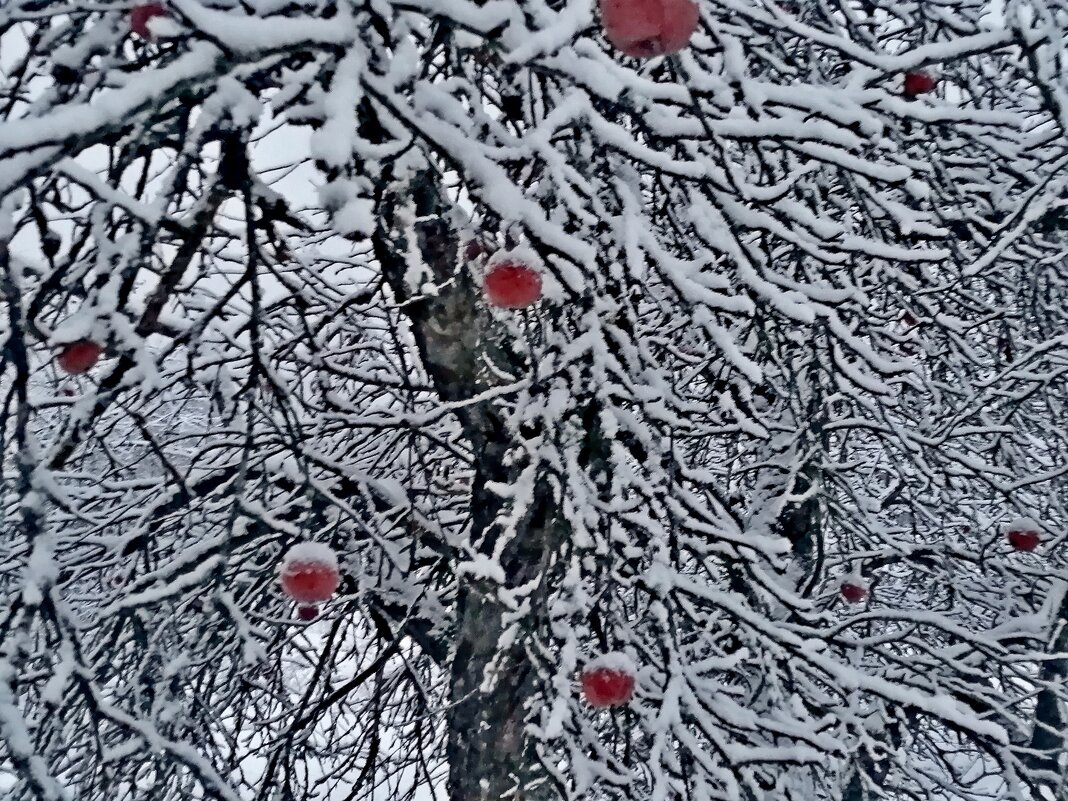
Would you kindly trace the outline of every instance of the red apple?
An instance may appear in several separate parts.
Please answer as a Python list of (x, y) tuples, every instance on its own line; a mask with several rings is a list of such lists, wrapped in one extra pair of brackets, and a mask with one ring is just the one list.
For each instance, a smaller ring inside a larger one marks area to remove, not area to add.
[(600, 0), (602, 22), (606, 37), (611, 44), (626, 55), (637, 58), (647, 58), (674, 53), (686, 48), (699, 23), (700, 16), (698, 6), (691, 0)]
[(1035, 550), (1041, 542), (1041, 527), (1038, 522), (1029, 517), (1019, 517), (1008, 522), (1003, 529), (1009, 544), (1012, 548), (1018, 551), (1030, 552)]
[(913, 98), (919, 95), (933, 91), (937, 85), (937, 81), (935, 77), (923, 72), (907, 72), (904, 77), (904, 83), (903, 92), (906, 97)]
[(867, 588), (861, 584), (848, 581), (844, 581), (840, 586), (840, 593), (844, 600), (851, 604), (861, 603), (867, 598), (868, 594)]
[(581, 679), (582, 687), (585, 698), (590, 705), (598, 708), (619, 706), (627, 703), (633, 695), (635, 684), (635, 677), (629, 673), (605, 668), (596, 668), (583, 672)]
[(150, 40), (154, 37), (149, 28), (148, 24), (151, 19), (167, 15), (166, 7), (161, 3), (153, 2), (135, 6), (129, 13), (129, 26), (132, 31), (143, 39)]
[(581, 682), (583, 693), (588, 703), (594, 707), (610, 707), (626, 704), (632, 697), (635, 687), (636, 670), (633, 663), (627, 655), (619, 652), (612, 652), (593, 659), (586, 666), (581, 676)]
[(1010, 544), (1015, 550), (1029, 552), (1034, 551), (1040, 543), (1040, 536), (1037, 532), (1029, 531), (1014, 530), (1007, 533), (1007, 538)]
[(96, 363), (103, 352), (103, 347), (91, 340), (83, 339), (64, 346), (57, 357), (57, 363), (62, 370), (69, 374), (82, 374), (90, 370)]
[(541, 296), (542, 280), (538, 271), (523, 263), (516, 261), (502, 261), (491, 266), (484, 279), (484, 287), (487, 298), (491, 304), (501, 308), (516, 309), (527, 307), (536, 302)]
[(319, 616), (318, 607), (314, 605), (299, 605), (296, 610), (298, 619), (307, 622), (314, 621)]
[(1018, 551), (1030, 552), (1035, 550), (1040, 543), (1041, 539), (1040, 535), (1037, 531), (1025, 530), (1009, 530), (1006, 535), (1009, 543), (1012, 548)]
[(311, 542), (302, 542), (292, 547), (284, 557), (280, 577), (282, 588), (286, 595), (300, 604), (308, 605), (321, 603), (330, 599), (339, 586), (340, 576), (336, 554), (327, 546)]

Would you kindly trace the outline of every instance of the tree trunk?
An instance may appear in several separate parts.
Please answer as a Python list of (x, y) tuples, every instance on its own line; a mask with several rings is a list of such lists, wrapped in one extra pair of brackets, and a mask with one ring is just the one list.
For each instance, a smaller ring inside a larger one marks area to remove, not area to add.
[[(520, 587), (538, 576), (545, 562), (555, 518), (546, 486), (535, 488), (536, 501), (517, 535), (498, 556), (504, 582), (465, 572), (457, 580), (454, 645), (450, 663), (451, 691), (448, 725), (449, 798), (453, 801), (480, 801), (539, 798), (549, 789), (533, 748), (524, 735), (527, 703), (537, 691), (536, 675), (526, 656), (522, 636), (510, 647), (498, 649), (508, 610), (498, 596), (498, 589)], [(429, 274), (425, 277), (440, 288), (436, 296), (416, 297), (405, 279), (410, 266), (402, 254), (410, 252), (398, 225), (400, 193), (383, 196), (374, 246), (385, 277), (409, 320), (421, 359), (442, 402), (466, 401), (493, 386), (484, 369), (484, 358), (494, 359), (505, 372), (515, 372), (506, 355), (493, 348), (489, 316), (478, 300), (478, 292), (466, 268), (457, 270), (457, 241), (447, 222), (449, 206), (439, 193), (432, 177), (425, 173), (412, 180), (405, 198), (412, 205), (406, 210), (414, 215), (418, 250)], [(458, 407), (456, 413), (474, 458), (469, 542), (483, 557), (492, 555), (500, 535), (495, 526), (503, 500), (489, 489), (490, 482), (509, 483), (512, 470), (504, 463), (511, 439), (499, 408), (488, 401)]]
[[(1062, 797), (1065, 782), (1063, 762), (1065, 753), (1068, 747), (1063, 695), (1068, 684), (1068, 661), (1064, 658), (1048, 659), (1042, 663), (1039, 676), (1043, 687), (1036, 700), (1035, 720), (1026, 761), (1041, 785), (1052, 791), (1051, 797)], [(1062, 598), (1054, 628), (1058, 633), (1050, 648), (1050, 653), (1061, 654), (1068, 652), (1068, 590), (1061, 588)]]

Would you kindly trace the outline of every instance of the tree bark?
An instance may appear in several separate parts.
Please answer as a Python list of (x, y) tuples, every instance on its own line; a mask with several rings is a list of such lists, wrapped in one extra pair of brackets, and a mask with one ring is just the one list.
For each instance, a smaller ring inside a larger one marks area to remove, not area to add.
[[(1036, 699), (1035, 722), (1025, 758), (1028, 766), (1041, 785), (1052, 791), (1051, 797), (1062, 797), (1065, 785), (1063, 759), (1068, 746), (1068, 728), (1066, 724), (1063, 698), (1068, 681), (1068, 661), (1064, 657), (1043, 661), (1038, 677), (1043, 686)], [(1068, 653), (1068, 591), (1062, 590), (1063, 594), (1054, 627), (1059, 632), (1051, 644), (1050, 652), (1056, 654)]]
[[(503, 649), (499, 645), (508, 610), (497, 591), (526, 584), (539, 576), (552, 543), (555, 520), (547, 487), (538, 485), (531, 511), (499, 556), (503, 583), (464, 573), (457, 578), (453, 648), (449, 668), (452, 680), (448, 720), (449, 801), (480, 801), (542, 798), (549, 789), (533, 746), (524, 735), (529, 700), (537, 693), (537, 677), (526, 655), (522, 636)], [(457, 240), (447, 221), (451, 207), (438, 191), (435, 179), (426, 172), (413, 179), (403, 196), (394, 191), (379, 200), (379, 225), (372, 243), (385, 278), (411, 324), (413, 336), (423, 364), (442, 402), (465, 402), (498, 383), (483, 366), (488, 357), (506, 373), (515, 373), (519, 365), (511, 364), (507, 355), (493, 347), (490, 316), (478, 300), (479, 294), (467, 269), (457, 269)], [(461, 405), (454, 410), (474, 455), (469, 542), (483, 556), (493, 555), (500, 536), (496, 522), (504, 502), (489, 489), (491, 482), (509, 483), (513, 470), (504, 462), (512, 441), (500, 407), (490, 400)], [(404, 199), (414, 219), (415, 244), (437, 293), (424, 296), (414, 294), (405, 277), (411, 266), (403, 254), (412, 252), (397, 219)]]

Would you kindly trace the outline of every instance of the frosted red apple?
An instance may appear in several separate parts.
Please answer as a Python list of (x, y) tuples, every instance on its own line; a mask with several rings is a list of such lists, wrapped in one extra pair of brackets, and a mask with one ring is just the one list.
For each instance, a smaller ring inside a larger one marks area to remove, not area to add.
[(626, 55), (637, 58), (647, 58), (674, 53), (686, 48), (699, 23), (699, 8), (692, 0), (600, 0), (601, 17), (606, 37), (611, 44)]
[(937, 85), (937, 81), (935, 77), (923, 72), (907, 72), (904, 77), (904, 85), (903, 90), (905, 95), (910, 98), (933, 91)]
[[(282, 588), (286, 595), (303, 606), (307, 606), (325, 602), (330, 599), (339, 586), (340, 578), (337, 556), (329, 547), (319, 543), (303, 542), (292, 547), (286, 554), (283, 560), (280, 577)], [(298, 608), (298, 616), (302, 612)]]
[(1026, 552), (1034, 551), (1042, 541), (1038, 523), (1029, 518), (1019, 518), (1012, 521), (1005, 527), (1006, 537), (1010, 545), (1014, 550)]
[(84, 339), (64, 346), (57, 357), (57, 363), (62, 370), (69, 374), (82, 374), (88, 371), (96, 364), (103, 352), (102, 346), (90, 340)]
[(1039, 545), (1041, 540), (1040, 536), (1037, 532), (1027, 531), (1010, 531), (1007, 535), (1008, 541), (1013, 548), (1018, 551), (1030, 552), (1035, 550)]
[(623, 705), (629, 701), (633, 694), (635, 683), (635, 677), (619, 671), (602, 668), (585, 671), (582, 676), (582, 686), (584, 695), (588, 703), (594, 707), (610, 707)]
[(863, 602), (867, 598), (868, 590), (864, 585), (858, 582), (848, 581), (844, 581), (840, 587), (840, 593), (844, 600), (854, 604)]
[(593, 660), (587, 665), (581, 676), (582, 691), (586, 700), (591, 706), (599, 708), (620, 706), (630, 701), (635, 688), (635, 669), (632, 662), (623, 653), (610, 653)]
[(491, 266), (484, 277), (484, 290), (489, 303), (500, 308), (517, 309), (532, 305), (541, 297), (542, 280), (539, 272), (530, 266), (518, 261), (501, 261)]
[(166, 16), (167, 12), (164, 4), (152, 2), (139, 5), (132, 8), (129, 14), (129, 28), (136, 34), (142, 38), (148, 40), (153, 38), (148, 23), (153, 18)]

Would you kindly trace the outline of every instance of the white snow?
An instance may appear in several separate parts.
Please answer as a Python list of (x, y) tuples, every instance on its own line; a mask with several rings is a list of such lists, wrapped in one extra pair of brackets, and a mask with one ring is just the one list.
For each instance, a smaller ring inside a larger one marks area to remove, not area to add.
[(329, 546), (323, 543), (311, 541), (304, 541), (291, 546), (287, 551), (281, 561), (281, 568), (282, 572), (289, 570), (297, 563), (307, 563), (323, 565), (334, 570), (339, 569), (339, 561), (336, 552)]
[(604, 669), (618, 672), (633, 676), (637, 676), (637, 670), (633, 660), (625, 653), (621, 651), (612, 651), (597, 656), (585, 663), (584, 670), (589, 671)]
[(1043, 527), (1032, 517), (1021, 516), (1012, 519), (1005, 523), (1003, 527), (1003, 532), (1018, 531), (1022, 531), (1040, 533)]

